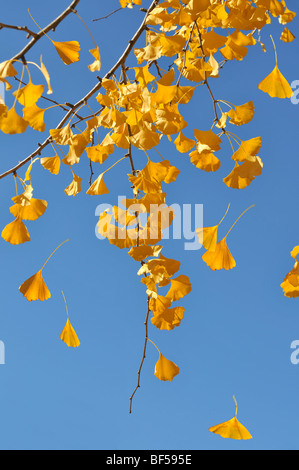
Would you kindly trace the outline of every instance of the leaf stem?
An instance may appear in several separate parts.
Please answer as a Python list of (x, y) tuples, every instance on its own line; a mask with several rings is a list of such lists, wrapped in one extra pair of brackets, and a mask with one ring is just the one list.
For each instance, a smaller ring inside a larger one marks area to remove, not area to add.
[(247, 212), (251, 209), (255, 207), (255, 205), (252, 205), (246, 209), (238, 218), (232, 226), (225, 237), (223, 238), (227, 238), (227, 237), (237, 223), (245, 214)]
[(60, 248), (66, 243), (70, 241), (68, 238), (67, 240), (66, 240), (57, 247), (49, 257), (41, 269), (42, 272), (43, 270), (52, 257), (58, 250)]

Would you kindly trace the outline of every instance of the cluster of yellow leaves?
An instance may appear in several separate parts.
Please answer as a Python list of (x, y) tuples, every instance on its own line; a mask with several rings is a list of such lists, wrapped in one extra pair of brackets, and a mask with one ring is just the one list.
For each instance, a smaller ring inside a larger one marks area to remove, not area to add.
[[(13, 245), (18, 245), (30, 241), (30, 236), (25, 224), (24, 221), (34, 221), (41, 217), (45, 213), (48, 204), (44, 200), (33, 198), (33, 188), (31, 183), (27, 185), (22, 179), (21, 181), (24, 189), (23, 193), (12, 198), (14, 205), (10, 207), (10, 212), (15, 218), (15, 220), (7, 225), (2, 232), (2, 238), (7, 242)], [(27, 171), (30, 173), (31, 168)]]
[[(143, 277), (141, 281), (147, 288), (147, 294), (150, 299), (150, 308), (153, 314), (151, 321), (154, 326), (161, 330), (172, 330), (179, 325), (184, 317), (185, 308), (181, 307), (173, 306), (173, 304), (183, 298), (191, 292), (192, 288), (188, 277), (184, 275), (173, 277), (180, 270), (180, 264), (178, 261), (166, 258), (161, 253), (161, 247), (156, 247), (151, 251), (156, 257), (144, 262), (138, 274)], [(130, 251), (131, 256), (135, 256), (140, 255), (141, 249), (136, 248)], [(166, 295), (161, 295), (158, 290), (165, 287), (169, 287), (168, 291)], [(150, 252), (148, 250), (145, 255)], [(157, 257), (159, 252), (159, 257)]]

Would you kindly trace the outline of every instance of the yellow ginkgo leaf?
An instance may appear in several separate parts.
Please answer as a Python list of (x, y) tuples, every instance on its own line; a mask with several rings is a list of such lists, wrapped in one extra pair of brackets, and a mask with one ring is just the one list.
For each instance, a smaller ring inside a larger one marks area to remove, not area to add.
[(7, 114), (8, 108), (4, 103), (4, 101), (2, 104), (1, 94), (0, 96), (0, 119), (3, 115), (5, 117)]
[(195, 143), (195, 141), (184, 136), (184, 135), (181, 131), (174, 143), (177, 149), (180, 153), (187, 153), (194, 147)]
[(71, 144), (74, 137), (73, 133), (69, 125), (68, 125), (61, 129), (52, 129), (50, 130), (50, 134), (53, 140), (59, 145), (69, 145)]
[(288, 82), (282, 74), (276, 65), (272, 73), (263, 80), (259, 85), (259, 89), (264, 92), (269, 94), (273, 98), (282, 98), (280, 99), (290, 98), (293, 96), (294, 92)]
[(220, 137), (215, 134), (212, 130), (207, 131), (203, 131), (195, 129), (194, 132), (195, 137), (197, 141), (197, 151), (200, 153), (207, 151), (208, 152), (216, 152), (220, 150), (222, 141)]
[(28, 124), (23, 118), (19, 116), (15, 110), (13, 106), (7, 113), (7, 114), (1, 116), (0, 119), (0, 128), (3, 133), (12, 135), (16, 134), (20, 134), (25, 132), (28, 126)]
[(218, 229), (220, 225), (221, 225), (227, 214), (229, 210), (230, 206), (230, 204), (229, 204), (225, 213), (221, 220), (217, 226), (202, 228), (197, 229), (196, 232), (198, 236), (200, 242), (206, 250), (215, 251), (216, 249), (218, 233)]
[(161, 330), (165, 330), (169, 331), (174, 329), (176, 327), (180, 326), (182, 319), (183, 321), (185, 309), (182, 307), (177, 307), (170, 309), (166, 309), (164, 312), (154, 316), (151, 320), (152, 324)]
[(81, 192), (81, 186), (82, 178), (76, 175), (72, 172), (73, 174), (73, 180), (72, 182), (65, 190), (66, 195), (70, 196), (74, 196), (74, 197)]
[(293, 42), (296, 38), (292, 32), (286, 27), (285, 27), (284, 31), (283, 31), (280, 39), (285, 42), (288, 43), (289, 43)]
[(38, 300), (43, 301), (47, 300), (51, 298), (51, 294), (43, 278), (42, 274), (45, 267), (56, 252), (62, 246), (70, 240), (66, 240), (57, 247), (49, 257), (40, 270), (34, 275), (27, 280), (21, 285), (19, 289), (20, 291), (29, 302)]
[(262, 141), (261, 137), (256, 137), (258, 138), (254, 138), (247, 141), (242, 141), (240, 147), (234, 154), (232, 157), (232, 159), (239, 162), (243, 162), (246, 160), (253, 162), (255, 162), (256, 159), (253, 157), (257, 156), (260, 150), (262, 145)]
[(217, 226), (211, 227), (200, 228), (196, 230), (199, 240), (202, 245), (206, 250), (215, 251), (217, 243), (218, 225)]
[(101, 58), (99, 49), (98, 47), (89, 51), (91, 54), (95, 59), (95, 61), (90, 65), (88, 67), (91, 72), (100, 71), (101, 69)]
[(104, 174), (101, 174), (97, 179), (92, 185), (87, 192), (88, 195), (92, 195), (93, 196), (98, 195), (109, 194), (109, 191), (104, 182), (103, 177)]
[(69, 320), (68, 318), (65, 326), (61, 334), (60, 338), (63, 342), (67, 344), (68, 347), (76, 348), (80, 346), (80, 342), (76, 333)]
[(90, 147), (85, 149), (88, 157), (91, 161), (95, 163), (99, 163), (103, 164), (107, 159), (114, 151), (114, 145), (109, 145), (105, 146), (101, 145)]
[(285, 296), (289, 298), (298, 298), (299, 296), (299, 263), (297, 260), (292, 270), (286, 275), (282, 284), (281, 285), (281, 289), (282, 287)]
[(191, 152), (189, 156), (190, 156), (191, 163), (195, 165), (198, 169), (203, 170), (207, 172), (215, 172), (219, 170), (221, 166), (221, 162), (220, 161), (214, 154), (214, 153), (207, 151), (203, 151), (200, 153), (196, 150), (192, 152)]
[(49, 157), (41, 158), (40, 162), (43, 167), (51, 172), (52, 174), (57, 175), (59, 174), (61, 163), (61, 161), (58, 155), (57, 155), (53, 157)]
[(259, 89), (264, 92), (270, 95), (270, 97), (275, 98), (275, 97), (283, 99), (292, 97), (294, 93), (290, 85), (284, 76), (283, 76), (278, 67), (278, 61), (277, 52), (274, 40), (271, 36), (275, 52), (275, 58), (276, 64), (274, 69), (259, 85)]
[(47, 69), (46, 68), (42, 60), (42, 56), (40, 56), (40, 58), (41, 64), (40, 69), (42, 73), (43, 74), (48, 86), (48, 89), (47, 94), (49, 95), (53, 93), (53, 92), (50, 81), (50, 76)]
[(286, 8), (285, 8), (284, 12), (280, 15), (279, 20), (280, 23), (284, 25), (293, 21), (293, 20), (297, 15), (297, 13), (290, 10), (286, 7), (285, 0), (283, 0), (282, 3)]
[(222, 437), (225, 438), (237, 440), (248, 440), (252, 439), (252, 437), (248, 430), (237, 420), (237, 403), (234, 396), (236, 407), (236, 412), (234, 418), (224, 423), (215, 426), (210, 428), (209, 431)]
[(247, 212), (254, 207), (254, 205), (247, 208), (238, 218), (231, 227), (226, 235), (221, 241), (217, 243), (214, 251), (209, 250), (204, 254), (202, 258), (205, 263), (214, 271), (223, 269), (228, 270), (232, 269), (237, 265), (233, 257), (228, 248), (227, 243), (227, 238), (230, 233), (238, 222), (245, 214)]
[(9, 243), (13, 245), (17, 245), (25, 243), (30, 241), (30, 236), (28, 231), (25, 225), (19, 217), (16, 220), (6, 226), (2, 232), (2, 238)]
[(297, 257), (299, 253), (299, 246), (298, 246), (294, 247), (294, 248), (291, 253), (291, 255), (297, 262)]
[(21, 285), (19, 289), (20, 291), (29, 302), (38, 300), (43, 301), (47, 300), (51, 298), (51, 294), (44, 280), (42, 275), (42, 271), (40, 271), (30, 278)]
[(192, 287), (188, 277), (184, 275), (181, 275), (175, 279), (171, 280), (171, 287), (166, 297), (172, 299), (170, 300), (175, 301), (179, 300), (187, 295), (192, 291)]
[(28, 123), (31, 128), (35, 130), (40, 132), (44, 132), (45, 131), (45, 127), (44, 116), (46, 110), (40, 108), (35, 104), (30, 107), (27, 107), (23, 109), (23, 114), (24, 120)]
[(179, 367), (173, 362), (167, 359), (160, 353), (160, 357), (155, 367), (155, 375), (159, 380), (164, 381), (169, 381), (171, 382), (174, 378), (174, 377), (178, 375), (180, 371)]
[(0, 77), (1, 79), (5, 79), (7, 77), (12, 77), (17, 75), (17, 72), (13, 66), (13, 61), (9, 60), (7, 61), (5, 61), (0, 64)]
[(60, 57), (65, 64), (68, 65), (79, 61), (80, 44), (76, 41), (60, 42), (56, 42), (52, 41), (52, 42), (56, 49)]
[(29, 206), (32, 198), (33, 196), (33, 188), (31, 184), (25, 186), (25, 189), (23, 193), (12, 198), (12, 200), (15, 204), (19, 204), (23, 206)]
[(216, 247), (214, 251), (208, 251), (204, 254), (202, 258), (205, 263), (214, 271), (223, 269), (228, 270), (232, 269), (237, 265), (227, 246), (226, 237), (224, 239), (217, 243)]
[(143, 87), (154, 80), (155, 78), (155, 76), (150, 73), (149, 70), (148, 64), (145, 65), (147, 66), (134, 68), (133, 69), (135, 72), (135, 78), (138, 83)]
[(63, 342), (67, 344), (68, 347), (76, 348), (80, 346), (80, 342), (78, 337), (75, 331), (70, 322), (69, 317), (68, 309), (65, 297), (63, 291), (62, 293), (65, 303), (67, 314), (67, 321), (65, 326), (61, 334), (60, 338)]
[(89, 136), (88, 134), (85, 130), (82, 134), (78, 134), (74, 136), (71, 143), (69, 147), (69, 151), (65, 158), (62, 160), (64, 164), (69, 165), (71, 165), (78, 164), (82, 155), (84, 152), (89, 142)]
[(14, 217), (19, 218), (26, 221), (35, 221), (44, 214), (46, 210), (48, 205), (46, 201), (37, 199), (31, 198), (29, 205), (15, 204), (14, 206), (10, 207), (10, 211)]
[(239, 126), (246, 124), (247, 124), (253, 119), (255, 111), (255, 107), (252, 100), (250, 102), (245, 104), (241, 106), (236, 106), (235, 109), (231, 109), (228, 114), (231, 120), (230, 123)]
[(13, 93), (13, 94), (17, 99), (21, 105), (27, 108), (29, 108), (36, 104), (39, 99), (42, 95), (44, 91), (44, 85), (35, 85), (30, 81), (28, 84), (19, 90)]
[(224, 183), (229, 187), (235, 189), (244, 189), (250, 185), (254, 180), (256, 176), (261, 176), (263, 169), (263, 163), (261, 159), (257, 156), (249, 160), (245, 160), (245, 162), (240, 165), (236, 161), (235, 167), (232, 171), (227, 177), (223, 179)]

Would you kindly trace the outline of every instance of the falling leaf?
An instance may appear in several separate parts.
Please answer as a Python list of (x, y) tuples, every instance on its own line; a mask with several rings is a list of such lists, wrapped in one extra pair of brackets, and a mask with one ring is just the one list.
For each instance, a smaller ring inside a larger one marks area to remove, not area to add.
[(259, 84), (259, 89), (264, 92), (270, 95), (270, 97), (275, 98), (275, 97), (283, 99), (292, 97), (294, 93), (290, 85), (280, 71), (278, 67), (278, 61), (276, 47), (273, 39), (271, 35), (275, 51), (276, 63), (274, 70)]
[(236, 412), (234, 418), (226, 422), (213, 427), (208, 430), (215, 434), (217, 434), (224, 438), (227, 438), (237, 440), (248, 440), (252, 439), (252, 437), (248, 430), (237, 420), (237, 409), (238, 411), (236, 399), (234, 398), (236, 406)]
[(216, 247), (214, 251), (209, 250), (203, 255), (202, 259), (213, 271), (218, 270), (223, 270), (221, 269), (229, 270), (233, 269), (236, 265), (236, 263), (227, 246), (226, 237), (224, 239), (217, 243)]
[(47, 300), (51, 298), (51, 294), (44, 280), (42, 275), (42, 271), (39, 272), (27, 280), (22, 285), (19, 289), (20, 291), (29, 302), (38, 300), (43, 301)]
[(259, 88), (262, 91), (269, 94), (273, 98), (277, 97), (282, 99), (289, 98), (293, 96), (294, 92), (288, 82), (282, 74), (276, 65), (272, 73), (268, 76), (260, 83)]
[(70, 322), (69, 317), (68, 309), (65, 297), (63, 292), (62, 292), (65, 303), (67, 315), (67, 321), (65, 326), (62, 332), (60, 337), (63, 342), (67, 344), (68, 347), (76, 348), (80, 346), (80, 342), (78, 337), (75, 331)]
[(21, 285), (19, 289), (20, 291), (29, 302), (38, 300), (43, 301), (47, 300), (51, 298), (51, 294), (43, 278), (42, 274), (44, 269), (50, 260), (60, 247), (70, 240), (66, 240), (57, 247), (49, 257), (41, 269), (34, 275), (27, 280)]

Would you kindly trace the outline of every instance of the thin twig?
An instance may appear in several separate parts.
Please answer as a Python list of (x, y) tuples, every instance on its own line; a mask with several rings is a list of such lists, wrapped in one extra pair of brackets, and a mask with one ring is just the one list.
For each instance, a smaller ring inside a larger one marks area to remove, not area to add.
[(107, 19), (118, 12), (122, 10), (123, 10), (122, 6), (121, 8), (119, 8), (115, 10), (109, 14), (103, 17), (96, 19), (92, 20), (95, 22), (100, 21), (106, 19)]
[(4, 23), (0, 23), (0, 30), (5, 29), (11, 29), (19, 31), (22, 31), (27, 33), (27, 36), (28, 40), (31, 36), (35, 39), (38, 35), (39, 34), (32, 31), (26, 26), (23, 27), (19, 26), (9, 25)]
[(148, 303), (146, 318), (144, 323), (145, 327), (145, 340), (143, 354), (140, 366), (138, 372), (138, 379), (136, 387), (133, 392), (130, 398), (130, 408), (129, 413), (131, 414), (132, 413), (132, 409), (133, 399), (137, 391), (140, 387), (141, 378), (141, 374), (144, 362), (146, 358), (147, 345), (148, 341), (148, 327), (150, 311), (150, 299), (148, 296), (148, 298), (147, 305)]

